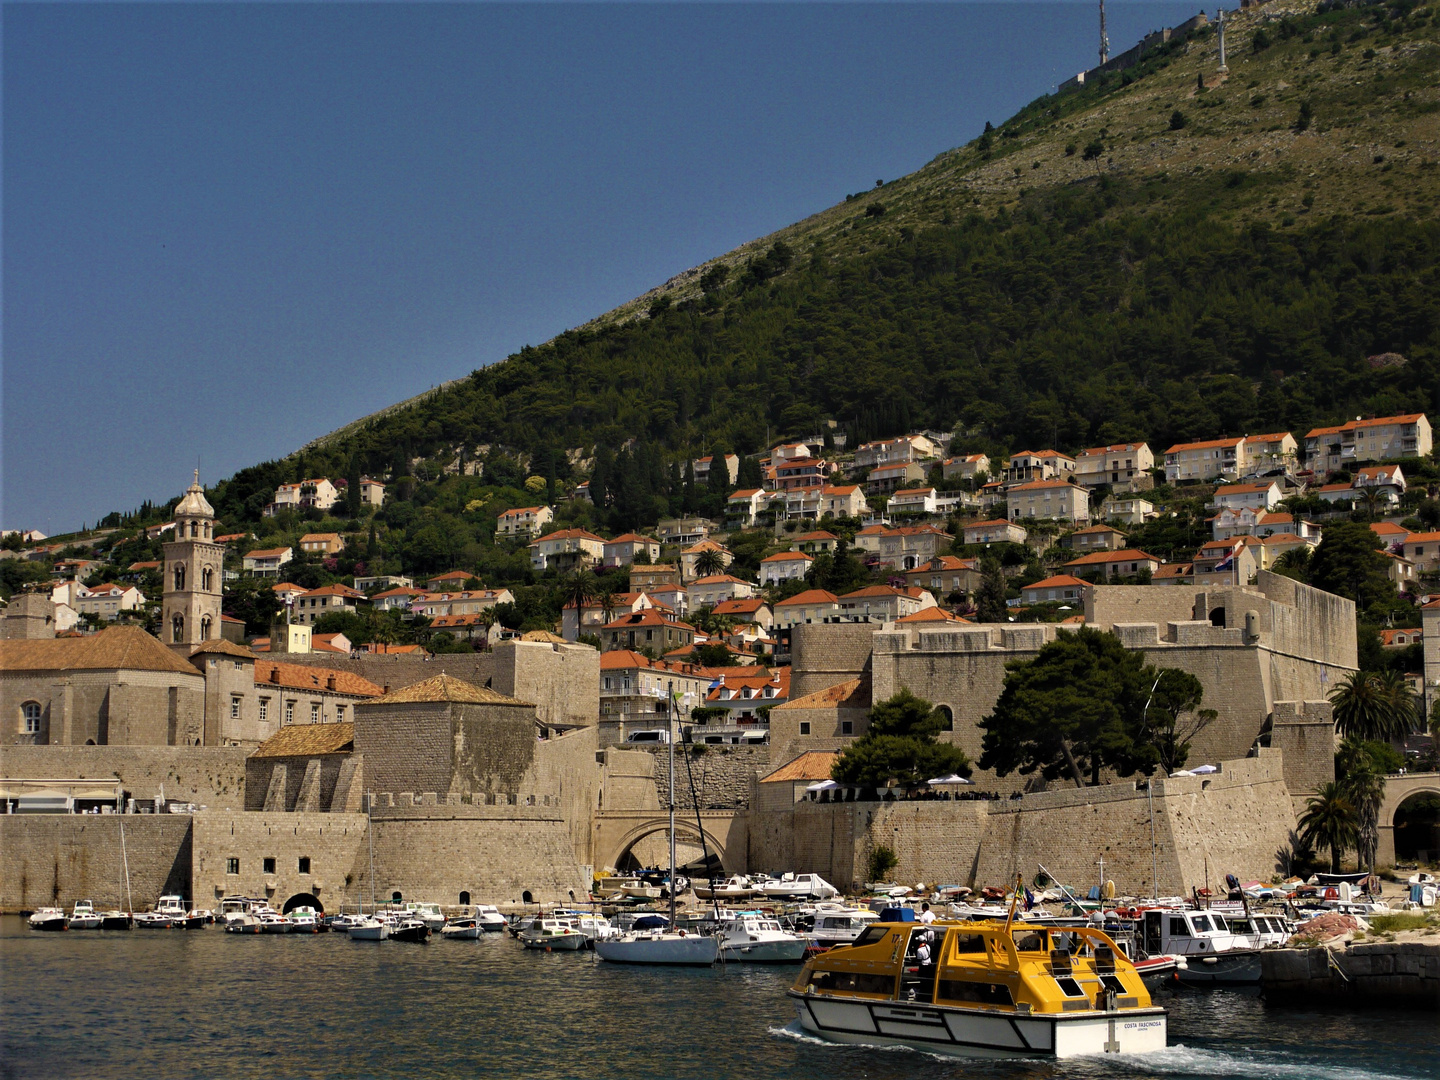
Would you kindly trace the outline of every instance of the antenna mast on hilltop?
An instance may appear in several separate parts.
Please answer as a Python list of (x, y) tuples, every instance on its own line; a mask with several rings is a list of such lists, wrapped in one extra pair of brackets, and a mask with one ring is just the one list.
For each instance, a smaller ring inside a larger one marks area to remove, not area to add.
[(1110, 45), (1106, 25), (1105, 5), (1104, 0), (1099, 0), (1100, 37), (1099, 42), (1099, 59), (1102, 66), (1108, 61)]

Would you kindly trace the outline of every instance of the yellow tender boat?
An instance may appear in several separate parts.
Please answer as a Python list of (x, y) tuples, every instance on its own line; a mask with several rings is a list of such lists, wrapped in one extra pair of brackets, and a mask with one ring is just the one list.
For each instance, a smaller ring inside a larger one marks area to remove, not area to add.
[(867, 928), (851, 945), (833, 949), (809, 961), (787, 995), (796, 1000), (801, 1026), (816, 1037), (841, 1042), (907, 1046), (956, 1056), (1064, 1058), (1080, 1055), (1147, 1052), (1167, 1046), (1166, 1011), (1153, 1005), (1139, 974), (1107, 935), (1091, 928), (1054, 928), (1022, 922), (932, 923), (931, 964), (921, 965), (919, 948), (928, 927), (920, 923), (877, 923)]

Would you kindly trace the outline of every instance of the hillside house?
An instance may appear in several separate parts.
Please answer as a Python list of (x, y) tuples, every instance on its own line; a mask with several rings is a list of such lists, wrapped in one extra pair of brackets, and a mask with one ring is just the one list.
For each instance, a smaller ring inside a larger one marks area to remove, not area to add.
[(724, 616), (734, 619), (737, 625), (752, 623), (768, 631), (774, 624), (773, 609), (762, 599), (755, 596), (747, 598), (739, 598), (722, 601), (714, 606), (713, 615)]
[(754, 584), (728, 574), (719, 574), (699, 578), (690, 583), (688, 590), (690, 604), (695, 608), (707, 607), (712, 608), (727, 600), (748, 598), (754, 596), (757, 590)]
[(294, 609), (295, 620), (303, 624), (312, 625), (326, 614), (345, 612), (355, 614), (358, 603), (368, 603), (369, 599), (364, 593), (342, 584), (332, 584), (304, 592), (295, 600)]
[(1108, 525), (1097, 525), (1078, 530), (1064, 539), (1064, 544), (1079, 554), (1084, 554), (1096, 551), (1118, 551), (1125, 547), (1125, 533)]
[(938, 452), (936, 445), (924, 435), (912, 434), (898, 437), (867, 442), (856, 449), (854, 457), (854, 468), (858, 470), (923, 461), (935, 458)]
[(393, 609), (408, 610), (415, 601), (423, 598), (426, 594), (421, 590), (405, 586), (400, 586), (371, 595), (371, 600), (375, 610), (380, 611), (388, 611)]
[(1159, 570), (1152, 575), (1151, 585), (1175, 585), (1190, 586), (1194, 584), (1194, 574), (1193, 563), (1168, 563), (1161, 566)]
[(1298, 468), (1298, 442), (1290, 432), (1280, 432), (1245, 437), (1244, 442), (1246, 465), (1244, 476), (1264, 476), (1282, 471), (1286, 474), (1292, 473)]
[(667, 696), (672, 692), (680, 696), (682, 707), (687, 710), (703, 702), (711, 678), (693, 665), (651, 659), (636, 650), (618, 649), (602, 653), (600, 661), (599, 713), (601, 731), (606, 743), (622, 743), (632, 731), (663, 728), (671, 715)]
[(566, 641), (574, 641), (582, 634), (594, 634), (598, 636), (604, 627), (622, 616), (655, 607), (654, 598), (643, 592), (632, 591), (591, 598), (578, 613), (574, 598), (567, 602), (562, 610), (561, 635)]
[(788, 551), (778, 553), (762, 559), (759, 565), (759, 577), (761, 586), (773, 586), (788, 580), (803, 578), (813, 563), (813, 557), (803, 552)]
[[(712, 455), (694, 459), (691, 464), (695, 483), (699, 486), (704, 486), (708, 484), (710, 479), (710, 473), (716, 458)], [(732, 454), (721, 455), (721, 461), (724, 468), (727, 482), (726, 486), (732, 485), (737, 482), (740, 462), (738, 455)]]
[(888, 622), (936, 606), (934, 595), (927, 590), (912, 585), (902, 589), (887, 585), (874, 585), (843, 594), (837, 598), (838, 614), (843, 620), (858, 622)]
[(385, 483), (362, 475), (359, 485), (359, 500), (361, 505), (378, 508), (383, 505), (385, 492)]
[(626, 533), (603, 543), (602, 565), (609, 567), (627, 566), (633, 564), (639, 556), (646, 562), (652, 563), (659, 558), (661, 546), (658, 540), (635, 533)]
[(1007, 511), (1011, 520), (1034, 519), (1054, 519), (1083, 524), (1089, 522), (1089, 496), (1086, 490), (1066, 480), (1037, 480), (1014, 485), (1007, 490)]
[(716, 554), (724, 567), (729, 567), (734, 561), (734, 555), (722, 545), (713, 540), (705, 539), (687, 548), (681, 554), (681, 583), (689, 583), (702, 576), (698, 568), (699, 561), (708, 551)]
[(919, 465), (913, 462), (879, 467), (870, 471), (865, 482), (866, 493), (870, 495), (889, 495), (902, 488), (913, 486), (924, 480), (925, 470)]
[(1249, 538), (1237, 537), (1229, 540), (1208, 542), (1199, 549), (1192, 561), (1193, 575), (1193, 585), (1197, 588), (1247, 585), (1256, 578), (1259, 568), (1258, 559), (1250, 547)]
[(792, 549), (813, 555), (825, 552), (834, 552), (839, 542), (839, 537), (827, 530), (817, 530), (795, 536), (792, 543)]
[(896, 491), (887, 502), (887, 513), (893, 516), (923, 516), (936, 514), (937, 509), (936, 490), (931, 486), (908, 488)]
[(708, 687), (704, 704), (708, 708), (724, 708), (725, 716), (706, 722), (706, 727), (747, 727), (769, 724), (761, 710), (783, 704), (789, 697), (790, 668), (786, 666), (770, 670), (735, 669), (726, 671)]
[(707, 539), (715, 529), (715, 523), (699, 516), (688, 516), (674, 519), (663, 519), (657, 523), (656, 535), (662, 544), (671, 544), (685, 546), (695, 545)]
[(846, 517), (859, 518), (868, 508), (864, 493), (858, 485), (829, 485), (820, 490), (820, 512), (822, 516), (829, 515), (838, 518)]
[(274, 578), (279, 576), (280, 567), (292, 561), (294, 556), (292, 547), (286, 546), (272, 549), (257, 549), (246, 553), (242, 559), (243, 569), (254, 576), (265, 578)]
[(1153, 477), (1149, 470), (1154, 469), (1154, 454), (1145, 442), (1117, 444), (1083, 450), (1076, 455), (1075, 482), (1089, 488), (1107, 485), (1118, 491), (1131, 492), (1153, 488)]
[(1050, 577), (1021, 588), (1021, 603), (1027, 605), (1052, 602), (1075, 604), (1083, 603), (1085, 590), (1091, 587), (1089, 583), (1073, 576), (1063, 574)]
[(1243, 438), (1221, 438), (1173, 445), (1165, 453), (1166, 481), (1171, 484), (1186, 482), (1207, 482), (1224, 478), (1237, 479), (1249, 467)]
[(354, 586), (361, 591), (370, 594), (378, 590), (413, 587), (414, 583), (412, 578), (399, 575), (356, 575), (353, 580)]
[(947, 533), (932, 525), (902, 526), (886, 530), (880, 537), (879, 565), (886, 566), (897, 571), (907, 571), (929, 562), (951, 545), (953, 538)]
[(502, 512), (497, 519), (496, 538), (505, 540), (528, 539), (536, 536), (553, 521), (554, 515), (552, 508), (548, 506), (530, 506), (517, 508)]
[(1433, 448), (1431, 426), (1425, 414), (1407, 414), (1369, 419), (1358, 419), (1342, 425), (1316, 428), (1307, 433), (1305, 441), (1305, 465), (1317, 474), (1352, 469), (1355, 465), (1366, 462), (1428, 456)]
[(1428, 574), (1440, 571), (1440, 532), (1409, 533), (1403, 543), (1403, 557), (1412, 563), (1418, 573)]
[(995, 519), (965, 525), (963, 531), (964, 544), (969, 545), (1000, 543), (1024, 543), (1028, 535), (1027, 530), (1011, 521), (1004, 519)]
[(629, 583), (632, 590), (652, 591), (663, 586), (679, 586), (681, 582), (680, 570), (674, 564), (653, 564), (645, 565), (637, 564), (632, 566), (629, 577)]
[(826, 590), (810, 589), (777, 603), (774, 607), (775, 627), (787, 629), (800, 624), (821, 623), (833, 620), (838, 615), (838, 598)]
[(1136, 549), (1121, 549), (1123, 550), (1093, 552), (1067, 562), (1063, 565), (1075, 574), (1086, 573), (1098, 573), (1105, 581), (1117, 577), (1144, 574), (1152, 575), (1159, 570), (1163, 560)]
[(515, 595), (506, 588), (494, 589), (463, 590), (423, 594), (409, 603), (409, 610), (416, 614), (430, 617), (479, 614), (503, 603), (515, 603)]
[(78, 615), (87, 615), (106, 621), (115, 621), (122, 612), (140, 610), (145, 602), (145, 596), (133, 585), (106, 583), (93, 587), (80, 586), (70, 604)]
[(757, 519), (767, 502), (767, 493), (762, 489), (754, 488), (736, 490), (727, 498), (726, 509), (726, 524), (728, 528), (752, 528), (756, 523)]
[(935, 596), (949, 601), (952, 596), (968, 600), (978, 589), (982, 577), (977, 560), (948, 555), (933, 558), (905, 574), (908, 585), (913, 588), (927, 589)]
[(1242, 483), (1223, 485), (1216, 488), (1212, 500), (1212, 505), (1222, 509), (1233, 509), (1247, 508), (1259, 510), (1271, 510), (1281, 501), (1283, 495), (1278, 484), (1274, 482), (1267, 483)]
[(773, 466), (774, 476), (772, 487), (776, 490), (787, 491), (798, 488), (823, 488), (834, 467), (822, 458), (806, 458), (780, 462)]
[(333, 508), (339, 500), (339, 491), (328, 478), (314, 478), (291, 484), (282, 484), (277, 487), (273, 501), (264, 508), (264, 516), (272, 516), (281, 509), (313, 509), (327, 511)]
[(947, 480), (960, 479), (973, 481), (981, 474), (989, 475), (991, 467), (990, 459), (985, 454), (971, 454), (946, 459), (942, 464), (942, 477)]
[(654, 651), (657, 655), (694, 643), (695, 629), (689, 624), (663, 615), (654, 608), (648, 608), (623, 615), (602, 627), (599, 635), (605, 650), (624, 649)]
[(343, 538), (337, 533), (308, 533), (302, 536), (299, 542), (299, 546), (303, 552), (325, 556), (334, 555), (343, 552), (345, 545)]
[(531, 566), (536, 572), (555, 571), (563, 573), (578, 569), (590, 568), (600, 563), (604, 556), (606, 540), (583, 529), (572, 528), (558, 530), (542, 537), (529, 545)]
[(1009, 485), (1051, 480), (1070, 481), (1076, 471), (1076, 460), (1052, 449), (1037, 451), (1021, 451), (1011, 455), (1004, 469), (1004, 480)]

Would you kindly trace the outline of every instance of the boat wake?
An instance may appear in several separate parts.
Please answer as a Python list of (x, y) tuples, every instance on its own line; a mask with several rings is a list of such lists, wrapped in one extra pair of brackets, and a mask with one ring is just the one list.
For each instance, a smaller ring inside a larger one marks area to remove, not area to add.
[(1248, 1050), (1243, 1054), (1177, 1045), (1133, 1057), (1132, 1063), (1147, 1073), (1167, 1077), (1203, 1077), (1207, 1080), (1224, 1077), (1253, 1078), (1260, 1080), (1422, 1080), (1422, 1076), (1367, 1071), (1352, 1064), (1328, 1066), (1282, 1059), (1278, 1052), (1255, 1049)]

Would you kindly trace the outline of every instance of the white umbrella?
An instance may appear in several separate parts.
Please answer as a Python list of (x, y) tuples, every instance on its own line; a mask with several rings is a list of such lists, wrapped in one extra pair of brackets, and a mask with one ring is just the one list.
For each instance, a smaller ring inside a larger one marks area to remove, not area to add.
[(1194, 772), (1183, 770), (1178, 770), (1171, 773), (1170, 778), (1187, 777), (1195, 775)]
[(1218, 768), (1214, 765), (1206, 764), (1194, 768), (1189, 771), (1193, 774), (1209, 774), (1217, 772)]
[(931, 779), (926, 782), (930, 785), (970, 785), (972, 781), (953, 773), (947, 776)]
[(814, 792), (831, 790), (842, 786), (834, 780), (825, 780), (807, 785), (806, 792)]

